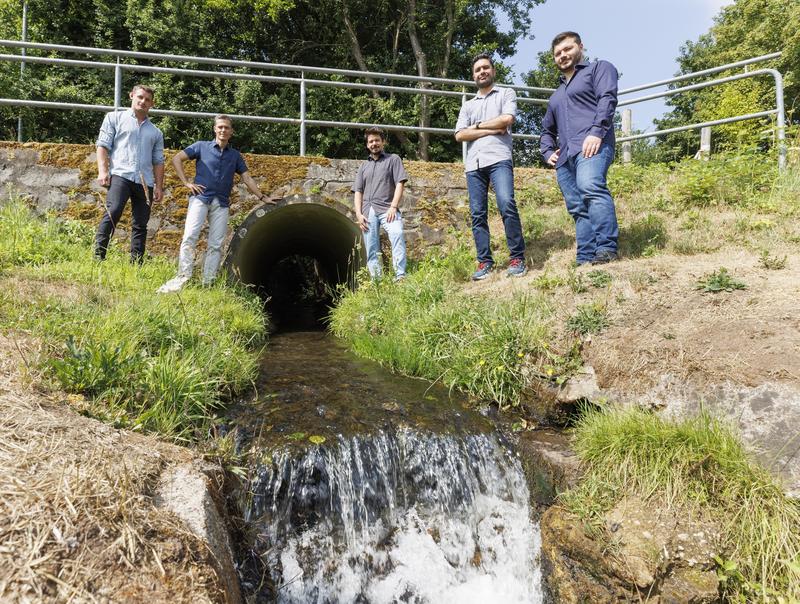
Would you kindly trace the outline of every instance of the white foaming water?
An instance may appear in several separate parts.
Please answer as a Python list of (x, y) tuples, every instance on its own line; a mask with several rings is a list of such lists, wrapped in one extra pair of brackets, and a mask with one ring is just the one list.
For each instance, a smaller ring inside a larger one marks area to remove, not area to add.
[(540, 538), (538, 526), (531, 522), (527, 488), (518, 461), (491, 435), (450, 436), (404, 432), (340, 439), (336, 446), (277, 456), (252, 485), (253, 500), (246, 519), (260, 531), (262, 541), (257, 549), (278, 554), (270, 559), (279, 602), (302, 603), (367, 602), (377, 604), (404, 602), (443, 604), (542, 603), (539, 563)]

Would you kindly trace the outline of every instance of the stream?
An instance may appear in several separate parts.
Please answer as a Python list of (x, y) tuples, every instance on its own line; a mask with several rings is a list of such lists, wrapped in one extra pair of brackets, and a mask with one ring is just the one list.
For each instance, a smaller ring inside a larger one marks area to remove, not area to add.
[(256, 602), (308, 603), (542, 603), (539, 561), (540, 538), (538, 525), (531, 519), (528, 489), (516, 453), (488, 419), (468, 408), (466, 400), (431, 382), (394, 375), (382, 366), (356, 357), (330, 336), (320, 331), (285, 333), (272, 337), (264, 362), (256, 400), (233, 412), (240, 446), (260, 461), (252, 467), (238, 500), (244, 522), (247, 556), (241, 560), (244, 593)]

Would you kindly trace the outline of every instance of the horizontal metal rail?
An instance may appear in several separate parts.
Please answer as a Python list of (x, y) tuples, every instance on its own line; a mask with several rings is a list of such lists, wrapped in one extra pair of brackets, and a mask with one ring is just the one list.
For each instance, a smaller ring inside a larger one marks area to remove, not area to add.
[[(444, 85), (474, 87), (474, 81), (465, 80), (364, 71), (271, 63), (202, 57), (195, 56), (152, 53), (60, 45), (28, 42), (0, 39), (0, 46), (68, 52), (165, 61), (202, 63), (235, 67), (246, 67), (255, 69), (324, 74), (363, 78), (411, 81)], [(537, 93), (552, 93), (554, 89), (548, 88), (508, 85), (516, 90)]]
[[(76, 109), (98, 111), (109, 111), (121, 108), (122, 72), (163, 73), (185, 76), (267, 82), (299, 86), (301, 104), (298, 118), (244, 115), (233, 116), (238, 120), (295, 125), (300, 125), (300, 154), (305, 155), (306, 126), (364, 128), (372, 124), (307, 119), (306, 114), (306, 92), (309, 87), (325, 87), (458, 98), (465, 102), (468, 90), (474, 90), (474, 83), (466, 80), (305, 66), (182, 55), (164, 54), (8, 40), (0, 40), (0, 46), (20, 48), (22, 55), (0, 54), (0, 60), (65, 66), (115, 70), (115, 107), (12, 99), (0, 99), (0, 105), (61, 109)], [(617, 138), (620, 143), (716, 125), (773, 116), (777, 118), (778, 163), (782, 169), (786, 163), (785, 118), (782, 75), (775, 69), (760, 69), (620, 101), (620, 107), (758, 76), (771, 75), (775, 81), (776, 109)], [(620, 96), (648, 89), (672, 84), (775, 59), (782, 55), (778, 52), (620, 90)], [(293, 77), (248, 73), (227, 70), (215, 71), (120, 62), (123, 58), (139, 60), (207, 64), (225, 68), (267, 70), (298, 73), (300, 77)], [(116, 57), (117, 63), (48, 57), (33, 57), (25, 53), (27, 49)], [(509, 85), (515, 90), (526, 94), (518, 96), (518, 102), (545, 105), (548, 99), (526, 96), (553, 93), (550, 88)], [(308, 73), (371, 80), (415, 82), (422, 85), (414, 87), (308, 78)], [(380, 126), (388, 130), (453, 135), (452, 129), (388, 124)], [(155, 115), (166, 115), (180, 117), (214, 117), (211, 113), (161, 109), (151, 111)], [(514, 139), (537, 140), (538, 136), (527, 134), (515, 134)], [(442, 90), (431, 86), (460, 86), (462, 91)]]
[[(305, 119), (304, 123), (311, 126), (330, 127), (340, 127), (356, 129), (363, 129), (374, 126), (393, 131), (400, 131), (423, 132), (435, 134), (454, 135), (454, 130), (446, 128), (403, 126), (391, 124), (383, 124)], [(0, 98), (0, 106), (30, 107), (35, 108), (110, 112), (116, 110), (113, 106), (26, 100)], [(245, 121), (294, 125), (299, 125), (304, 121), (297, 118), (283, 118), (267, 116), (242, 115), (232, 114), (231, 118), (238, 121)], [(190, 118), (214, 118), (218, 113), (204, 112), (152, 109), (149, 113), (156, 116), (168, 116)], [(540, 136), (527, 134), (515, 133), (511, 137), (523, 140), (538, 140)], [(121, 112), (123, 109), (115, 108)]]
[[(0, 54), (0, 60), (29, 63), (48, 64), (71, 67), (83, 67), (147, 73), (165, 73), (177, 75), (189, 75), (197, 77), (272, 82), (299, 85), (303, 83), (308, 86), (334, 87), (339, 88), (368, 90), (460, 98), (463, 96), (463, 92), (451, 91), (426, 88), (414, 88), (329, 80), (323, 80), (252, 74), (245, 73), (197, 70), (182, 68), (171, 68), (130, 64), (125, 64), (45, 57), (36, 57), (4, 54)], [(518, 102), (547, 105), (548, 100), (525, 97), (518, 97)]]

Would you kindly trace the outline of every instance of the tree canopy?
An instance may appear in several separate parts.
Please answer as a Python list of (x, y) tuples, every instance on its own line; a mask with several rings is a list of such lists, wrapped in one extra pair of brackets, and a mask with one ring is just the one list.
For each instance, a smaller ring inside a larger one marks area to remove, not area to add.
[[(752, 70), (767, 67), (775, 68), (784, 75), (787, 118), (797, 123), (800, 100), (800, 3), (795, 0), (738, 0), (722, 9), (709, 32), (703, 35), (695, 42), (687, 42), (681, 49), (678, 59), (681, 75), (754, 57), (781, 51), (783, 55), (776, 60), (751, 66)], [(775, 88), (771, 77), (760, 76), (673, 97), (669, 103), (674, 109), (658, 123), (660, 128), (667, 128), (682, 124), (707, 121), (768, 110), (775, 108)], [(743, 146), (769, 146), (774, 135), (774, 120), (754, 120), (716, 127), (712, 130), (714, 145), (718, 148), (739, 148)], [(693, 153), (698, 147), (699, 139), (696, 133), (672, 135), (662, 144), (672, 146), (679, 155)], [(722, 77), (730, 74), (724, 73), (714, 77)]]
[[(514, 54), (517, 40), (531, 34), (531, 9), (544, 0), (234, 0), (126, 0), (118, 4), (105, 0), (29, 0), (29, 41), (154, 52), (429, 76), (468, 79), (472, 54), (489, 49), (499, 61)], [(190, 78), (163, 73), (145, 77), (125, 71), (124, 88), (144, 78), (156, 88), (156, 107), (184, 110), (298, 117), (299, 87), (260, 82)], [(310, 87), (307, 99), (307, 118), (324, 120), (416, 124), (452, 128), (460, 105), (458, 99), (401, 94), (374, 94), (327, 87)], [(21, 80), (17, 63), (0, 65), (0, 82), (5, 96), (84, 103), (111, 104), (113, 100), (113, 72), (29, 64)], [(82, 112), (24, 110), (26, 139), (92, 142), (100, 116)], [(238, 129), (236, 144), (262, 153), (298, 153), (298, 127), (268, 124)], [(308, 152), (333, 157), (353, 157), (363, 154), (361, 138), (355, 131), (308, 128)], [(409, 134), (397, 137), (398, 150), (409, 156), (445, 160), (460, 157), (460, 146), (449, 137), (428, 137)], [(193, 139), (210, 137), (210, 126), (201, 120), (164, 117), (158, 119), (168, 145), (177, 148)], [(20, 33), (21, 0), (0, 0), (0, 36), (18, 40)], [(0, 109), (0, 137), (14, 138), (17, 111), (5, 108)]]

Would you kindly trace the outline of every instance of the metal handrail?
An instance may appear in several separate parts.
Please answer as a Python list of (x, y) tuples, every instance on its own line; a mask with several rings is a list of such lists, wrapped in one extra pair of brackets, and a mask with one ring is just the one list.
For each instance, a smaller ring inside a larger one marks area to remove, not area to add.
[[(164, 54), (40, 43), (0, 39), (0, 46), (20, 48), (22, 55), (0, 54), (0, 60), (24, 63), (38, 63), (115, 70), (115, 107), (96, 105), (10, 99), (0, 99), (0, 105), (100, 111), (109, 111), (121, 108), (122, 72), (166, 73), (207, 78), (236, 79), (299, 85), (301, 105), (298, 119), (267, 116), (235, 115), (236, 120), (300, 125), (300, 154), (305, 155), (306, 126), (363, 128), (372, 124), (307, 119), (306, 114), (306, 91), (310, 85), (385, 92), (394, 92), (446, 97), (461, 97), (462, 103), (467, 101), (467, 89), (474, 86), (473, 82), (465, 80), (248, 61), (182, 55)], [(620, 143), (733, 122), (775, 116), (777, 120), (778, 165), (782, 169), (786, 166), (785, 117), (782, 74), (775, 69), (760, 69), (620, 101), (619, 107), (727, 83), (745, 78), (771, 74), (775, 83), (776, 109), (645, 133), (624, 136), (617, 139)], [(781, 57), (778, 52), (620, 90), (620, 96), (743, 67)], [(216, 71), (122, 63), (122, 58), (195, 63), (231, 67), (299, 73), (300, 78), (228, 71)], [(461, 91), (444, 90), (427, 87), (413, 87), (307, 78), (308, 73), (390, 81), (406, 81), (441, 86), (461, 86)], [(33, 57), (25, 53), (25, 49), (35, 49), (116, 57), (116, 63), (47, 57)], [(380, 126), (388, 130), (452, 135), (453, 129), (386, 124)], [(214, 117), (211, 113), (173, 110), (153, 110), (152, 114), (182, 117)], [(530, 94), (550, 94), (554, 90), (549, 88), (507, 85), (514, 90)], [(518, 95), (518, 102), (547, 105), (547, 99)], [(536, 135), (516, 133), (514, 139), (538, 140)]]

